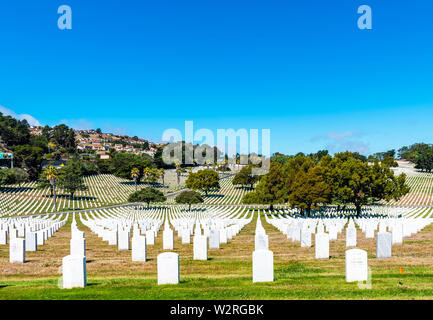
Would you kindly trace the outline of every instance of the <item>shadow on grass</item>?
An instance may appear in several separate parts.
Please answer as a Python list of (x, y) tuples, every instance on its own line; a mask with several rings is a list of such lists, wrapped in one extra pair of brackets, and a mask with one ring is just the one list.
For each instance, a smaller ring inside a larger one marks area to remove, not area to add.
[(29, 191), (36, 190), (36, 188), (28, 187), (0, 187), (0, 191), (1, 193), (5, 192), (10, 193), (16, 193)]

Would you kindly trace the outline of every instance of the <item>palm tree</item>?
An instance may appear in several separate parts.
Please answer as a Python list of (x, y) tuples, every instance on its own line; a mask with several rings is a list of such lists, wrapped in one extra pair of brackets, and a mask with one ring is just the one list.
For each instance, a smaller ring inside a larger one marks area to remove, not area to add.
[(135, 191), (137, 191), (137, 183), (140, 173), (138, 168), (133, 168), (131, 172), (131, 176), (133, 179), (135, 183)]
[(162, 168), (158, 170), (158, 173), (161, 178), (162, 178), (163, 186), (163, 191), (165, 187), (165, 180), (164, 182), (165, 174), (165, 170)]
[(148, 183), (148, 179), (151, 172), (151, 168), (147, 167), (143, 169), (143, 174), (145, 177), (147, 183)]
[(57, 211), (56, 196), (55, 188), (55, 184), (59, 174), (57, 169), (55, 167), (51, 166), (48, 166), (44, 171), (46, 178), (50, 183), (52, 186), (53, 193), (54, 197), (54, 203), (55, 211)]
[(208, 170), (209, 168), (209, 167), (212, 163), (213, 161), (209, 159), (206, 159), (205, 163), (207, 167)]
[(180, 163), (176, 163), (176, 168), (177, 180), (179, 186), (180, 183), (180, 176), (183, 171)]

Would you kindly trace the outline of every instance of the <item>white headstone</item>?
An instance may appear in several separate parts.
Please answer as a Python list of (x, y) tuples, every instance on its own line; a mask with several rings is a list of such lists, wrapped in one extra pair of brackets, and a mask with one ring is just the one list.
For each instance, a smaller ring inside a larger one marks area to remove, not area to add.
[(317, 233), (315, 236), (315, 258), (318, 259), (329, 259), (329, 235), (325, 233)]
[(266, 234), (260, 233), (255, 235), (255, 250), (268, 250), (268, 237)]
[(260, 249), (262, 250), (257, 250), (253, 252), (253, 283), (258, 282), (271, 282), (274, 280), (273, 255), (272, 251), (268, 250)]
[(118, 250), (128, 250), (130, 249), (129, 232), (129, 231), (124, 230), (120, 230), (118, 233)]
[(8, 234), (7, 230), (0, 230), (0, 245), (6, 245), (8, 240)]
[(402, 224), (398, 223), (394, 225), (392, 229), (392, 243), (395, 244), (402, 244), (403, 242), (403, 228)]
[(219, 230), (220, 239), (220, 243), (222, 244), (226, 244), (227, 242), (227, 232), (225, 228)]
[(356, 247), (357, 243), (357, 232), (356, 228), (352, 227), (348, 227), (346, 230), (346, 247)]
[(182, 233), (182, 244), (190, 244), (190, 233), (188, 229), (184, 229)]
[(147, 245), (154, 245), (155, 243), (155, 234), (153, 230), (148, 230), (147, 229), (146, 234)]
[(301, 247), (311, 247), (311, 233), (309, 229), (304, 228), (302, 229), (301, 230)]
[(37, 251), (37, 234), (34, 232), (27, 231), (25, 241), (26, 239), (26, 251)]
[(208, 258), (207, 237), (203, 235), (196, 235), (194, 236), (193, 245), (193, 259), (196, 260), (207, 260)]
[(376, 257), (379, 258), (391, 258), (392, 254), (392, 234), (388, 232), (381, 232), (377, 234), (376, 245)]
[(9, 251), (10, 249), (10, 262), (13, 263), (24, 263), (25, 261), (25, 239), (21, 238), (14, 238), (10, 240)]
[(62, 259), (63, 288), (70, 289), (78, 287), (82, 288), (86, 286), (87, 282), (86, 267), (86, 259), (84, 256), (72, 255), (68, 255)]
[(108, 244), (111, 245), (116, 245), (118, 244), (117, 237), (118, 239), (118, 234), (117, 230), (111, 230), (110, 232), (109, 230), (108, 240)]
[(70, 253), (71, 255), (82, 256), (86, 256), (85, 242), (85, 238), (72, 238), (70, 241)]
[(219, 249), (220, 247), (220, 239), (219, 235), (220, 235), (219, 231), (217, 230), (212, 229), (210, 232), (209, 239), (209, 249)]
[(346, 276), (346, 282), (367, 281), (368, 277), (367, 253), (365, 250), (357, 249), (346, 250), (345, 258)]
[(179, 284), (179, 258), (178, 254), (171, 252), (165, 252), (167, 253), (162, 253), (157, 256), (157, 271), (158, 283), (159, 285), (164, 284)]
[(168, 228), (163, 231), (163, 249), (166, 250), (173, 250), (174, 248), (174, 239), (173, 230), (172, 230)]
[(44, 245), (45, 240), (44, 237), (44, 231), (42, 230), (38, 231), (37, 232), (37, 244), (38, 246), (43, 245)]
[(138, 235), (132, 237), (132, 261), (146, 261), (146, 237)]
[(329, 240), (337, 240), (338, 238), (338, 231), (336, 226), (332, 225), (329, 228)]

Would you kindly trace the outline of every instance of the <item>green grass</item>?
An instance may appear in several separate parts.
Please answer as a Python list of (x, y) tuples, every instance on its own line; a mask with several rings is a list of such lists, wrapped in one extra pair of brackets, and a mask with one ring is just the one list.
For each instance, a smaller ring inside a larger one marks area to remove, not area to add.
[(359, 289), (357, 283), (345, 283), (344, 276), (327, 274), (323, 270), (314, 268), (300, 263), (295, 262), (288, 266), (277, 266), (275, 273), (276, 280), (272, 283), (259, 283), (253, 284), (250, 276), (232, 278), (228, 277), (217, 279), (203, 277), (191, 278), (181, 276), (181, 282), (177, 285), (167, 285), (157, 286), (155, 279), (125, 278), (90, 278), (86, 288), (67, 290), (58, 288), (59, 278), (31, 281), (0, 281), (0, 299), (101, 299), (136, 299), (153, 300), (200, 299), (233, 299), (237, 300), (258, 299), (411, 299), (431, 299), (433, 295), (433, 273), (431, 269), (416, 268), (408, 270), (408, 274), (401, 275), (389, 270), (379, 274), (373, 274), (372, 289)]

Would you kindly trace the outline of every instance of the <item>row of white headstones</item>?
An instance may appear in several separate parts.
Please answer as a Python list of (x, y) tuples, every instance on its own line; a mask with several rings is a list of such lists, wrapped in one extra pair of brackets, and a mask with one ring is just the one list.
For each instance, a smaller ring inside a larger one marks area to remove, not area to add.
[[(391, 218), (379, 219), (362, 218), (354, 220), (350, 219), (346, 231), (346, 247), (357, 247), (357, 232), (355, 222), (365, 234), (367, 239), (375, 237), (375, 231), (379, 230), (376, 239), (376, 259), (392, 258), (392, 244), (402, 244), (404, 237), (408, 237), (420, 231), (426, 226), (432, 223), (432, 219), (407, 219), (403, 218), (399, 219)], [(300, 242), (302, 247), (311, 247), (312, 234), (315, 233), (315, 259), (329, 259), (329, 240), (337, 240), (338, 235), (344, 228), (347, 222), (345, 218), (333, 219), (308, 219), (273, 217), (269, 219), (265, 213), (266, 221), (273, 225), (294, 242)], [(273, 281), (273, 254), (268, 248), (268, 239), (259, 216), (257, 223), (255, 241), (256, 246), (253, 255), (253, 282), (262, 282)], [(348, 249), (345, 254), (345, 276), (347, 282), (368, 281), (368, 270), (367, 251), (359, 249)], [(325, 234), (325, 225), (328, 232)]]
[[(182, 244), (190, 243), (191, 236), (193, 235), (193, 260), (208, 260), (208, 244), (210, 249), (219, 249), (221, 244), (225, 244), (240, 232), (244, 226), (253, 220), (252, 214), (249, 218), (241, 217), (241, 212), (237, 209), (238, 213), (234, 218), (232, 212), (231, 217), (194, 219), (190, 218), (164, 219), (163, 244), (163, 250), (174, 250), (174, 232), (170, 226), (170, 222), (182, 240)], [(88, 227), (110, 245), (117, 245), (119, 250), (131, 250), (132, 261), (146, 262), (146, 246), (154, 244), (163, 220), (159, 219), (153, 219), (129, 220), (125, 218), (117, 219), (113, 217), (107, 218), (91, 218), (87, 215), (87, 219), (81, 219), (82, 223)], [(72, 225), (71, 254), (63, 258), (63, 288), (81, 288), (86, 286), (87, 282), (84, 232), (79, 231), (76, 226), (75, 217)], [(165, 252), (157, 255), (157, 272), (158, 284), (179, 284), (179, 255), (174, 252)], [(132, 228), (132, 238), (130, 239), (131, 226)]]
[(38, 246), (43, 246), (48, 238), (52, 237), (57, 230), (66, 224), (66, 218), (61, 219), (60, 214), (57, 218), (45, 216), (36, 218), (32, 217), (21, 218), (6, 218), (0, 220), (0, 245), (9, 245), (9, 259), (10, 263), (25, 263), (26, 259), (26, 252), (33, 252), (38, 250)]

